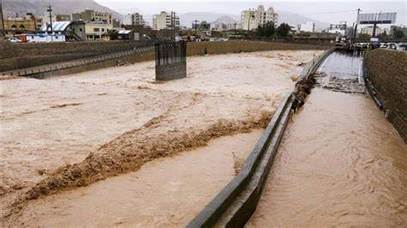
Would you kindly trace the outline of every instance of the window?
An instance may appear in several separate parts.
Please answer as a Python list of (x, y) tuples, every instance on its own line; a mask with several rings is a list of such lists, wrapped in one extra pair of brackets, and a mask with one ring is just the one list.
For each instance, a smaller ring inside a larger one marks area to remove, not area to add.
[(106, 29), (102, 28), (102, 32), (106, 31), (104, 30)]
[(94, 28), (94, 32), (99, 32), (101, 30), (98, 28)]

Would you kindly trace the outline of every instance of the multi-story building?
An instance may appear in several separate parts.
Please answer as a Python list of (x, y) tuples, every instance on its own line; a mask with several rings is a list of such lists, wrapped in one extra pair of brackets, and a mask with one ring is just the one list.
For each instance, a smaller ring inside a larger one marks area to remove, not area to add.
[(86, 10), (80, 13), (78, 13), (72, 14), (72, 17), (73, 21), (81, 21), (85, 22), (85, 33), (87, 37), (88, 41), (89, 40), (108, 39), (108, 31), (112, 30), (113, 28), (113, 19), (111, 14), (110, 13), (94, 11), (95, 10)]
[(266, 11), (263, 5), (259, 5), (257, 9), (251, 9), (243, 11), (242, 10), (241, 17), (241, 25), (243, 30), (254, 30), (263, 25), (269, 22), (274, 22), (276, 25), (278, 21), (278, 15), (271, 6)]
[(131, 14), (131, 25), (136, 26), (143, 26), (145, 23), (143, 17), (140, 13), (133, 13), (135, 14)]
[(112, 24), (112, 16), (111, 14), (106, 12), (102, 12), (91, 10), (85, 10), (85, 11), (78, 13), (76, 13), (72, 14), (72, 19), (75, 21), (83, 21), (91, 23), (91, 22), (95, 23), (99, 23)]
[(9, 33), (14, 33), (31, 32), (35, 32), (37, 28), (37, 22), (35, 18), (32, 14), (28, 14), (22, 17), (9, 17), (4, 20), (4, 30)]
[(180, 25), (180, 21), (178, 15), (177, 17), (175, 12), (168, 12), (162, 11), (161, 13), (153, 16), (153, 29), (155, 30), (159, 30), (164, 29), (173, 28), (175, 23), (175, 27), (179, 27)]

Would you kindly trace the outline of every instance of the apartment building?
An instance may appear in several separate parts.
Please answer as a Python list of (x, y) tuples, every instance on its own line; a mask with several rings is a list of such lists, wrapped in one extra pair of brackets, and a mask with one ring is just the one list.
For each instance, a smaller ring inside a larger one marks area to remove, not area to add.
[(276, 25), (278, 21), (278, 15), (271, 6), (266, 10), (263, 5), (259, 5), (257, 9), (251, 9), (242, 11), (241, 16), (241, 26), (243, 30), (254, 30), (263, 25), (269, 22), (274, 22)]
[(72, 17), (73, 21), (82, 21), (86, 23), (85, 26), (85, 32), (87, 39), (87, 40), (91, 40), (108, 39), (108, 31), (112, 30), (114, 26), (113, 23), (113, 19), (111, 14), (110, 13), (94, 11), (95, 10), (85, 10), (85, 11), (78, 13), (76, 13), (72, 14)]
[(139, 13), (134, 13), (132, 14), (131, 15), (131, 25), (136, 26), (143, 26), (145, 23), (143, 17), (143, 15)]
[(173, 28), (173, 23), (175, 23), (175, 27), (180, 27), (180, 21), (178, 15), (177, 17), (175, 12), (167, 12), (163, 11), (159, 13), (161, 14), (154, 15), (153, 18), (153, 29), (155, 30), (159, 30), (164, 29)]

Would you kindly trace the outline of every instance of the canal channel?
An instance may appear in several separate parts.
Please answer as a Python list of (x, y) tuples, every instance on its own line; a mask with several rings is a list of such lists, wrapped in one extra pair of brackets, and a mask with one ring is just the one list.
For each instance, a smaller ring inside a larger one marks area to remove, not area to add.
[(288, 126), (256, 210), (246, 227), (325, 227), (335, 226), (407, 227), (407, 146), (399, 135), (365, 91), (362, 75), (362, 57), (339, 52), (334, 52), (322, 63), (315, 75), (317, 83), (303, 108), (293, 117)]

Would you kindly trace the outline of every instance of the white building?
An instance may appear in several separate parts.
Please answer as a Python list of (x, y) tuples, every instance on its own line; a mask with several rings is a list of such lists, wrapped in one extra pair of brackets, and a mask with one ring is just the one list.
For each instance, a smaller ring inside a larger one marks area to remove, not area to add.
[(298, 28), (299, 32), (315, 32), (315, 23), (311, 21), (309, 21), (304, 24), (302, 24), (298, 25)]
[(180, 25), (180, 21), (178, 15), (177, 17), (175, 12), (168, 12), (162, 11), (161, 13), (153, 16), (153, 29), (155, 30), (159, 30), (173, 27), (173, 23), (175, 23), (175, 27), (179, 27)]
[(251, 9), (243, 11), (242, 10), (241, 17), (241, 25), (243, 30), (254, 30), (263, 25), (269, 22), (274, 22), (276, 25), (278, 21), (278, 15), (271, 6), (266, 11), (263, 5), (259, 5), (257, 9)]

